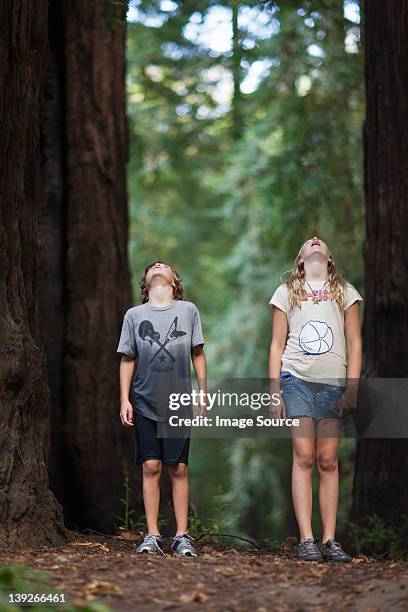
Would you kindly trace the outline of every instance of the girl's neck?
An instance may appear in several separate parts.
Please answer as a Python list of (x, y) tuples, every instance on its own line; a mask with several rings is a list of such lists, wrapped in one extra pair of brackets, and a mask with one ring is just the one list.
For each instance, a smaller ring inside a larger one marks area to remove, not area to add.
[(315, 261), (305, 261), (304, 263), (305, 279), (308, 281), (323, 281), (327, 280), (328, 270), (327, 265), (327, 261), (313, 260)]
[(173, 302), (173, 286), (166, 283), (164, 285), (159, 279), (154, 283), (153, 283), (149, 289), (148, 300), (151, 305), (155, 307), (165, 307), (169, 305)]

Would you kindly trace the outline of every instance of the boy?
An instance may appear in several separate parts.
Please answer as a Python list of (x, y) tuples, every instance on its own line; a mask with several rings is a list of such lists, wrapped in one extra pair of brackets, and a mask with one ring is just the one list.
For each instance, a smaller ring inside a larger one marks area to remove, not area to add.
[[(203, 349), (204, 341), (198, 308), (192, 303), (184, 300), (184, 288), (180, 277), (174, 268), (159, 260), (147, 266), (141, 284), (142, 304), (131, 308), (125, 313), (120, 340), (117, 351), (122, 354), (120, 365), (120, 416), (123, 426), (135, 428), (137, 451), (136, 463), (143, 464), (143, 497), (148, 531), (136, 552), (163, 553), (161, 548), (163, 541), (158, 528), (158, 519), (160, 495), (159, 484), (163, 463), (167, 466), (172, 485), (172, 493), (177, 529), (172, 542), (173, 555), (196, 557), (197, 553), (187, 532), (188, 516), (188, 478), (187, 469), (190, 439), (188, 433), (178, 437), (171, 436), (157, 437), (168, 420), (168, 393), (176, 391), (191, 392), (190, 357), (193, 364), (200, 391), (205, 391), (206, 371), (206, 361)], [(133, 384), (135, 403), (135, 414), (129, 398), (130, 387), (135, 367), (136, 374)], [(206, 408), (202, 405), (199, 409), (201, 414)]]

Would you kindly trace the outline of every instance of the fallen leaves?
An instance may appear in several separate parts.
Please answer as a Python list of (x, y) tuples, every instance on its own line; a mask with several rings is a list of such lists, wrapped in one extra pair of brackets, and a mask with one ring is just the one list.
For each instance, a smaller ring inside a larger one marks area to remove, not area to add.
[(105, 552), (110, 552), (110, 550), (107, 545), (102, 543), (92, 542), (86, 541), (88, 542), (73, 542), (69, 545), (74, 546), (79, 546), (90, 547), (99, 548), (99, 549), (104, 551)]
[(352, 558), (352, 563), (356, 564), (365, 563), (369, 562), (370, 561), (368, 557), (366, 556), (362, 556), (360, 557), (356, 557)]
[(135, 541), (135, 540), (139, 540), (140, 538), (143, 534), (142, 532), (128, 531), (123, 529), (119, 529), (117, 533), (117, 537), (118, 539)]
[(208, 595), (201, 591), (195, 591), (189, 594), (184, 594), (180, 595), (179, 600), (180, 602), (184, 604), (196, 602), (199, 603), (205, 603), (208, 599)]
[(110, 595), (123, 596), (123, 592), (121, 588), (111, 582), (107, 581), (103, 581), (93, 580), (86, 585), (84, 589), (84, 595), (87, 600), (91, 600), (104, 595)]
[(355, 587), (354, 590), (355, 592), (360, 593), (364, 593), (372, 591), (376, 589), (377, 588), (376, 584), (372, 583), (367, 583)]
[[(170, 555), (145, 557), (135, 554), (131, 535), (123, 530), (118, 537), (90, 536), (78, 533), (73, 541), (61, 547), (52, 547), (26, 551), (10, 557), (32, 566), (40, 565), (51, 571), (50, 582), (78, 602), (95, 599), (115, 608), (114, 598), (121, 598), (122, 610), (134, 610), (139, 606), (162, 611), (199, 609), (241, 612), (249, 609), (259, 612), (275, 609), (284, 612), (301, 608), (305, 601), (312, 602), (314, 612), (330, 609), (334, 612), (353, 607), (359, 601), (366, 612), (377, 605), (379, 610), (392, 608), (391, 603), (400, 599), (408, 590), (404, 588), (408, 578), (408, 563), (403, 561), (392, 562), (358, 557), (349, 564), (302, 563), (292, 556), (286, 556), (268, 551), (264, 552), (206, 544), (201, 545), (198, 559), (177, 559)], [(0, 564), (11, 562), (4, 554)]]

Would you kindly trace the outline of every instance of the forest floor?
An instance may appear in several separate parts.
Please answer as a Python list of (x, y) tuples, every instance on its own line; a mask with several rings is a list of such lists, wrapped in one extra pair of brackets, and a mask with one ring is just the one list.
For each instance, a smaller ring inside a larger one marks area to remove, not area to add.
[[(206, 610), (210, 611), (227, 610), (232, 612), (307, 611), (317, 612), (342, 610), (372, 612), (391, 610), (396, 611), (408, 610), (408, 562), (354, 558), (352, 564), (338, 564), (319, 562), (300, 562), (290, 553), (277, 553), (220, 546), (198, 542), (199, 556), (195, 559), (179, 559), (171, 556), (139, 555), (134, 551), (135, 540), (125, 534), (119, 537), (82, 534), (70, 531), (71, 541), (62, 546), (30, 548), (20, 553), (2, 550), (0, 566), (16, 563), (47, 572), (49, 585), (65, 593), (67, 602), (73, 605), (83, 606), (91, 601), (102, 602), (115, 611), (137, 612), (185, 611)], [(63, 611), (64, 606), (58, 606), (58, 610)]]

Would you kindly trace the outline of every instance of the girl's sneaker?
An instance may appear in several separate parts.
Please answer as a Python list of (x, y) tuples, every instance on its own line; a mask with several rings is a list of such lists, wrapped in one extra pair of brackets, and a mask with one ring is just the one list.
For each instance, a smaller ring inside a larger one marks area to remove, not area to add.
[(322, 543), (321, 548), (322, 555), (324, 560), (328, 561), (341, 562), (351, 562), (352, 558), (344, 551), (339, 543), (333, 539), (329, 539), (324, 543)]
[(165, 554), (161, 547), (163, 543), (163, 538), (159, 535), (147, 533), (144, 537), (142, 542), (136, 549), (136, 553), (147, 553), (154, 554), (160, 552), (163, 556)]
[(190, 541), (194, 539), (187, 533), (185, 533), (174, 537), (171, 547), (173, 551), (173, 555), (178, 556), (196, 557), (198, 553)]
[(323, 559), (322, 555), (319, 549), (318, 541), (312, 538), (309, 538), (304, 541), (299, 543), (297, 549), (298, 559), (305, 561), (322, 561)]

